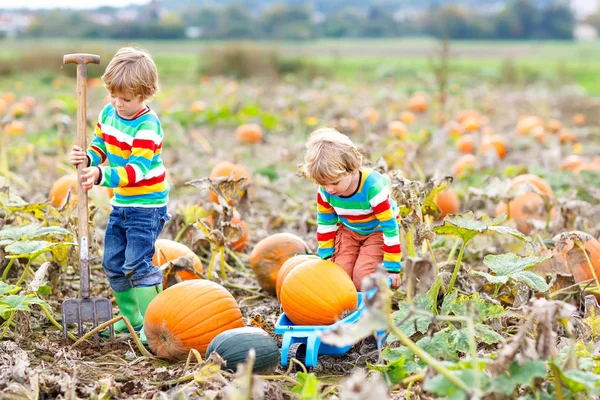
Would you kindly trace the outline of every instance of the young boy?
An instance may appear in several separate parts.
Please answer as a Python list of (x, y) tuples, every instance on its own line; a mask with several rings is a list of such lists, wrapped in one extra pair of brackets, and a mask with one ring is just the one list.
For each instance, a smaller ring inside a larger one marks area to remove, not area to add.
[(382, 262), (392, 280), (391, 287), (395, 289), (400, 286), (401, 253), (398, 223), (398, 206), (391, 196), (386, 179), (380, 174), (373, 170), (361, 167), (363, 157), (349, 138), (334, 129), (322, 128), (313, 132), (306, 145), (305, 168), (310, 178), (320, 185), (317, 194), (317, 239), (319, 244), (318, 255), (323, 259), (329, 259), (339, 265), (350, 275), (358, 291), (360, 290), (363, 278), (374, 272), (378, 264)]
[[(150, 301), (162, 290), (162, 273), (152, 262), (156, 240), (169, 216), (167, 210), (169, 186), (166, 180), (166, 172), (161, 158), (163, 135), (159, 117), (144, 103), (157, 92), (159, 85), (156, 65), (148, 53), (139, 49), (127, 47), (119, 49), (106, 68), (102, 79), (110, 95), (110, 101), (100, 113), (94, 137), (85, 153), (79, 146), (73, 146), (69, 161), (76, 166), (83, 162), (86, 166), (81, 177), (84, 190), (88, 191), (95, 185), (115, 188), (111, 202), (113, 206), (106, 229), (102, 265), (115, 296), (121, 315), (126, 316), (137, 331), (143, 327), (143, 317)], [(115, 332), (124, 332), (127, 328), (122, 320), (114, 325)], [(107, 160), (109, 165), (100, 166)], [(141, 336), (145, 340), (142, 329)]]

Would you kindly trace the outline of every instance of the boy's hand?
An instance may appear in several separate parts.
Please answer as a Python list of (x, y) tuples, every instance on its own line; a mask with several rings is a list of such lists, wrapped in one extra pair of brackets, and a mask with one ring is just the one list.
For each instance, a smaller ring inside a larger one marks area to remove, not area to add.
[(84, 168), (81, 176), (82, 186), (86, 192), (90, 190), (95, 184), (98, 180), (100, 176), (100, 171), (98, 167), (88, 167)]
[(75, 166), (80, 165), (78, 164), (84, 163), (84, 166), (87, 166), (87, 162), (88, 162), (86, 153), (79, 146), (75, 145), (74, 145), (70, 153), (70, 163)]
[(395, 273), (389, 272), (388, 275), (392, 280), (392, 282), (390, 286), (393, 289), (398, 289), (400, 286), (401, 281), (400, 278), (399, 273)]

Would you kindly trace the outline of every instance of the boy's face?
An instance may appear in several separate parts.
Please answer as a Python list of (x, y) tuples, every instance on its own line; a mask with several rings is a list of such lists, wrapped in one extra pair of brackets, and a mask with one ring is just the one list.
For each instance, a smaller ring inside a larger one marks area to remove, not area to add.
[(141, 96), (137, 96), (129, 95), (121, 93), (110, 93), (110, 101), (111, 103), (117, 111), (118, 115), (123, 118), (129, 118), (133, 117), (136, 113), (142, 109), (143, 105), (143, 100)]
[(348, 174), (343, 176), (335, 181), (326, 183), (321, 185), (325, 191), (332, 195), (337, 196), (344, 196), (351, 195), (354, 190), (351, 186), (352, 182), (352, 174)]

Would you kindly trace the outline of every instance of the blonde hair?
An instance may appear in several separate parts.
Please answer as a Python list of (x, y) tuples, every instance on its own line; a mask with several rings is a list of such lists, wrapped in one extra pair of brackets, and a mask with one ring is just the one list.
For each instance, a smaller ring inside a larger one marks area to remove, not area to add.
[(352, 141), (345, 135), (332, 128), (322, 128), (312, 132), (306, 144), (307, 152), (305, 156), (305, 171), (312, 180), (319, 184), (328, 184), (338, 180), (345, 175), (350, 174), (360, 169), (362, 162), (362, 156)]
[(150, 54), (145, 50), (133, 47), (124, 47), (119, 49), (108, 65), (102, 77), (105, 87), (112, 93), (117, 93), (125, 95), (141, 96), (143, 100), (150, 99), (159, 89), (158, 72), (155, 64)]

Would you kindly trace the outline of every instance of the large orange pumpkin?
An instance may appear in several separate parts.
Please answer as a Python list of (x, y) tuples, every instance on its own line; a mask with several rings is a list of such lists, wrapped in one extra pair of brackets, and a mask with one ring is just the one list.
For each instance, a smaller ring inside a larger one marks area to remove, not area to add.
[(276, 293), (278, 300), (280, 297), (280, 293), (282, 284), (285, 278), (289, 273), (294, 268), (304, 262), (310, 260), (320, 260), (319, 256), (305, 254), (294, 256), (285, 261), (281, 267), (278, 273), (276, 281)]
[(144, 329), (150, 349), (158, 356), (176, 360), (185, 359), (191, 349), (195, 349), (204, 354), (212, 339), (220, 333), (227, 330), (244, 326), (242, 315), (235, 299), (225, 288), (215, 282), (199, 279), (179, 283), (160, 293), (152, 300), (147, 309), (144, 320)]
[(76, 174), (70, 174), (62, 177), (55, 181), (50, 190), (48, 198), (50, 200), (50, 204), (55, 207), (58, 208), (62, 206), (66, 199), (67, 194), (70, 189), (70, 203), (74, 205), (77, 201), (78, 197), (78, 180)]
[[(251, 175), (248, 171), (243, 165), (239, 164), (234, 164), (230, 162), (224, 161), (214, 166), (210, 174), (210, 178), (226, 177), (230, 177), (233, 171), (233, 179), (236, 180), (243, 178), (246, 178), (245, 184), (251, 182)], [(217, 194), (210, 190), (210, 197), (213, 202), (218, 204), (218, 199)]]
[(280, 299), (284, 311), (291, 321), (298, 325), (329, 325), (343, 318), (345, 314), (356, 309), (358, 297), (357, 291), (352, 280), (342, 267), (328, 260), (313, 260), (309, 259), (293, 268), (286, 276), (281, 286)]
[[(203, 267), (200, 258), (187, 246), (181, 243), (166, 239), (158, 239), (155, 244), (155, 252), (152, 261), (154, 265), (159, 267), (168, 262), (184, 256), (192, 255), (193, 263), (194, 268), (199, 274), (203, 272)], [(176, 273), (182, 281), (200, 278), (197, 275), (190, 271), (186, 270), (181, 270)], [(166, 281), (162, 283), (166, 287), (167, 282)]]
[(261, 127), (256, 124), (250, 123), (241, 125), (236, 129), (235, 134), (237, 140), (242, 143), (251, 144), (257, 143), (261, 140), (263, 135), (263, 131)]
[[(232, 249), (236, 251), (242, 251), (246, 249), (248, 240), (248, 229), (246, 223), (241, 219), (241, 215), (235, 210), (230, 222), (231, 226), (235, 227), (239, 226), (242, 230), (241, 236), (235, 241), (231, 243)], [(214, 229), (214, 220), (213, 215), (210, 215), (205, 218), (205, 220), (210, 227)]]
[(276, 294), (276, 282), (279, 271), (284, 262), (290, 258), (298, 254), (306, 254), (309, 252), (306, 243), (296, 235), (288, 233), (278, 233), (265, 238), (257, 243), (250, 255), (250, 265), (257, 278), (259, 285), (266, 291), (272, 294)]
[[(559, 254), (566, 262), (574, 278), (576, 283), (587, 281), (594, 279), (594, 275), (591, 270), (586, 257), (582, 250), (568, 239), (569, 245), (560, 252), (555, 249), (553, 250), (555, 254)], [(600, 278), (600, 241), (590, 236), (590, 238), (584, 242), (584, 248), (589, 258), (597, 278)], [(561, 235), (561, 233), (554, 237), (555, 242)], [(583, 234), (582, 236), (587, 236), (589, 235)]]
[[(518, 230), (526, 234), (530, 233), (533, 228), (528, 221), (529, 218), (544, 220), (546, 217), (544, 211), (536, 211), (544, 208), (544, 201), (541, 196), (533, 192), (529, 192), (517, 196), (509, 202), (510, 212), (510, 218), (515, 220)], [(519, 186), (528, 183), (534, 186), (543, 194), (550, 197), (554, 196), (552, 189), (544, 180), (537, 176), (532, 174), (524, 174), (514, 178), (511, 183), (511, 190), (515, 190)], [(496, 216), (508, 212), (507, 205), (502, 202), (496, 207)], [(552, 215), (556, 214), (554, 209)]]

